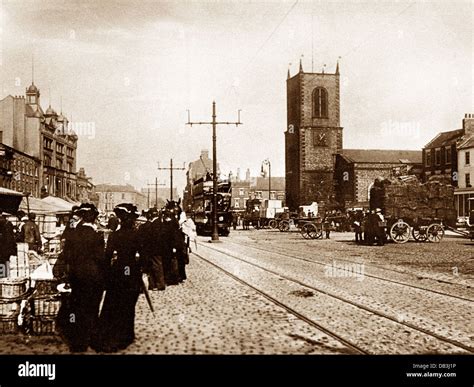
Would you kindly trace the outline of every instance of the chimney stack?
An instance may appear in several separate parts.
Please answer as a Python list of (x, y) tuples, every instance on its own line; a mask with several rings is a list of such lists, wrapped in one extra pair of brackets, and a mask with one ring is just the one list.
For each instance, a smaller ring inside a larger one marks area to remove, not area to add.
[(250, 181), (250, 170), (249, 167), (246, 171), (246, 181)]
[(465, 134), (466, 135), (474, 136), (474, 114), (465, 114), (465, 116), (462, 123)]

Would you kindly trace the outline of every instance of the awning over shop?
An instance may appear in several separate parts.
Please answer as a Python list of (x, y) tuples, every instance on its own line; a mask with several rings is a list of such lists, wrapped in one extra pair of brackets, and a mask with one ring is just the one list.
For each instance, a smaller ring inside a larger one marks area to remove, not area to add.
[(55, 208), (57, 213), (62, 213), (71, 212), (74, 205), (74, 204), (57, 197), (52, 196), (48, 196), (44, 198), (43, 197), (42, 201), (54, 207)]
[(29, 197), (27, 202), (26, 197), (22, 199), (20, 206), (20, 210), (27, 212), (29, 207), (29, 211), (38, 214), (53, 214), (57, 213), (57, 208), (52, 205), (47, 203), (40, 199), (32, 197)]

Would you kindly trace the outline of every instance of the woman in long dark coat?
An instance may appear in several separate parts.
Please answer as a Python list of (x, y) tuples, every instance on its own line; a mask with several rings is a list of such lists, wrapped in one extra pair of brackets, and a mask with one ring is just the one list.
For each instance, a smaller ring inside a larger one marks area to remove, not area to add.
[(105, 298), (99, 320), (99, 327), (93, 347), (97, 352), (115, 352), (128, 346), (135, 340), (134, 329), (135, 307), (141, 288), (142, 281), (141, 277), (142, 272), (137, 254), (140, 248), (140, 238), (134, 226), (135, 221), (138, 216), (136, 207), (128, 203), (118, 205), (114, 210), (120, 220), (120, 227), (109, 236), (105, 252), (107, 268), (107, 282)]
[(94, 223), (99, 213), (93, 204), (82, 204), (78, 211), (83, 220), (67, 237), (63, 253), (66, 266), (66, 275), (71, 288), (71, 293), (63, 304), (59, 312), (57, 321), (59, 330), (72, 352), (82, 352), (86, 351), (97, 325), (100, 303), (104, 289), (104, 240), (102, 235), (96, 231)]

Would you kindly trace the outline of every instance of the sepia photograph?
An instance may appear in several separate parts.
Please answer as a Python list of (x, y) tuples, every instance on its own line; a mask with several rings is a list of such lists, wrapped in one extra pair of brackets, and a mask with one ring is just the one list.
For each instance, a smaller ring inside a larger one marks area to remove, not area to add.
[(95, 363), (110, 371), (140, 363), (147, 375), (165, 364), (193, 366), (202, 361), (208, 371), (221, 361), (224, 369), (290, 367), (302, 374), (332, 369), (334, 380), (362, 382), (374, 377), (387, 378), (378, 385), (472, 385), (474, 335), (474, 0), (0, 0), (0, 385), (66, 383), (77, 372), (82, 379)]

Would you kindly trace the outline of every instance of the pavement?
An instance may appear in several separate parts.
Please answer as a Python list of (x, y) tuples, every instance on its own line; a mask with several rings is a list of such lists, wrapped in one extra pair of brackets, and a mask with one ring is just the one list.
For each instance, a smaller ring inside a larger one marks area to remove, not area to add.
[[(359, 246), (352, 242), (353, 233), (332, 233), (330, 240), (305, 240), (297, 233), (282, 233), (272, 230), (234, 231), (219, 244), (206, 246), (207, 238), (201, 238), (197, 253), (228, 271), (341, 335), (345, 335), (348, 340), (375, 353), (459, 353), (451, 344), (441, 344), (429, 337), (406, 328), (401, 328), (394, 322), (386, 322), (370, 313), (362, 312), (356, 308), (335, 302), (327, 296), (268, 273), (236, 259), (229, 259), (210, 248), (226, 251), (268, 269), (283, 272), (311, 286), (321, 287), (326, 292), (333, 293), (395, 316), (400, 313), (414, 324), (421, 324), (440, 333), (468, 342), (474, 338), (474, 334), (469, 326), (473, 316), (462, 300), (449, 303), (442, 295), (425, 295), (421, 291), (392, 288), (375, 280), (339, 279), (322, 275), (323, 269), (316, 272), (311, 262), (296, 261), (268, 253), (251, 251), (251, 245), (325, 262), (348, 259), (367, 265), (366, 272), (376, 275), (393, 275), (395, 279), (416, 282), (443, 292), (452, 291), (454, 295), (471, 297), (474, 273), (472, 247), (467, 241), (459, 238), (446, 238), (439, 244), (423, 243), (391, 244), (381, 247)], [(256, 291), (225, 274), (218, 268), (192, 254), (187, 269), (188, 280), (179, 285), (167, 287), (166, 291), (152, 291), (151, 296), (155, 311), (155, 317), (150, 312), (144, 296), (140, 296), (136, 307), (135, 342), (118, 354), (342, 354), (353, 353), (344, 344), (314, 326), (308, 324)], [(68, 354), (68, 349), (57, 336), (30, 336), (19, 334), (0, 336), (0, 354)], [(91, 349), (86, 354), (96, 354)]]

